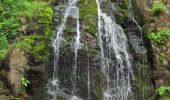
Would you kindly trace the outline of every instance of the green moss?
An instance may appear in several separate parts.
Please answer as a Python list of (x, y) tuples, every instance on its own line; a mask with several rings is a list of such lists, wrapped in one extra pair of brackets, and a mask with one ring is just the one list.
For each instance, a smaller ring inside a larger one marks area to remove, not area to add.
[(43, 35), (44, 33), (46, 38), (51, 38), (52, 34), (51, 35), (52, 31), (51, 33), (51, 27), (53, 19), (53, 9), (46, 3), (42, 2), (39, 4), (38, 3), (40, 2), (34, 2), (38, 4), (37, 5), (41, 5), (36, 8), (35, 16), (33, 16), (32, 21), (35, 21), (37, 25), (36, 28), (37, 26), (37, 30), (43, 30)]
[(73, 27), (75, 25), (73, 25), (75, 22), (74, 23), (75, 19), (71, 17), (68, 17), (67, 20), (66, 29), (63, 31), (66, 33), (70, 33), (74, 32)]
[(97, 50), (94, 48), (90, 48), (88, 49), (89, 55), (90, 57), (94, 57), (97, 53)]
[(127, 9), (122, 9), (120, 6), (116, 5), (115, 6), (117, 10), (115, 17), (116, 18), (116, 22), (119, 24), (124, 24), (124, 22), (128, 16), (128, 12)]
[(37, 10), (35, 14), (37, 14), (34, 16), (38, 18), (38, 23), (41, 24), (51, 24), (51, 23), (53, 16), (53, 12), (52, 8), (47, 5), (44, 4), (42, 7), (42, 5), (35, 10)]
[(2, 33), (0, 33), (0, 61), (4, 58), (7, 53), (8, 49), (8, 42), (5, 35)]
[(148, 33), (148, 30), (146, 25), (143, 25), (142, 30), (143, 33), (146, 34)]
[(85, 30), (95, 36), (95, 35), (97, 31), (97, 15), (98, 17), (97, 11), (98, 13), (97, 9), (97, 5), (95, 0), (79, 0), (80, 15), (80, 20), (82, 23), (86, 23), (87, 26)]
[(142, 26), (146, 23), (145, 22), (143, 15), (141, 13), (140, 9), (139, 9), (135, 0), (132, 0), (132, 5), (134, 16), (137, 21), (140, 25), (141, 26)]
[[(10, 40), (14, 39), (20, 35), (20, 32), (18, 32), (18, 28), (20, 27), (20, 17), (23, 16), (27, 18), (27, 22), (31, 23), (35, 23), (35, 27), (34, 26), (31, 26), (30, 25), (32, 33), (30, 34), (38, 34), (42, 36), (38, 36), (34, 35), (32, 36), (28, 36), (22, 37), (22, 39), (17, 41), (14, 45), (16, 46), (14, 47), (19, 47), (21, 46), (26, 52), (30, 52), (38, 59), (43, 60), (39, 56), (44, 54), (46, 55), (48, 54), (43, 52), (43, 51), (47, 51), (45, 47), (48, 47), (45, 45), (49, 45), (46, 43), (49, 43), (51, 36), (52, 35), (51, 28), (53, 17), (53, 11), (51, 7), (49, 6), (47, 2), (40, 1), (20, 0), (16, 2), (15, 0), (4, 0), (0, 5), (0, 60), (3, 59), (8, 51), (8, 40)], [(36, 41), (37, 38), (41, 38), (41, 41)], [(32, 31), (34, 28), (36, 29), (36, 31)], [(38, 52), (42, 52), (40, 53), (38, 55)], [(32, 44), (34, 44), (33, 48), (32, 45)]]
[(95, 77), (96, 81), (95, 84), (96, 88), (95, 86), (98, 98), (98, 100), (103, 100), (104, 99), (103, 94), (103, 89), (102, 85), (101, 81), (102, 83), (101, 79), (101, 75), (100, 70), (97, 74), (96, 79)]
[(165, 61), (166, 57), (164, 53), (162, 51), (159, 55), (159, 60), (162, 65), (164, 61)]
[(65, 34), (64, 37), (67, 42), (69, 41), (69, 42), (73, 40), (74, 39), (74, 35), (72, 34)]
[(44, 62), (48, 60), (49, 52), (49, 48), (48, 50), (49, 46), (49, 43), (50, 41), (46, 39), (42, 36), (34, 35), (30, 36), (25, 36), (18, 40), (17, 40), (13, 46), (15, 48), (20, 48), (26, 52), (27, 54), (32, 55), (34, 56), (32, 57), (34, 57), (36, 61), (40, 62)]
[(122, 3), (123, 4), (119, 4), (120, 8), (124, 9), (128, 9), (128, 1), (130, 0), (123, 0)]
[(166, 11), (165, 10), (166, 6), (162, 3), (158, 1), (154, 1), (152, 7), (152, 12), (154, 16), (158, 16), (162, 13)]

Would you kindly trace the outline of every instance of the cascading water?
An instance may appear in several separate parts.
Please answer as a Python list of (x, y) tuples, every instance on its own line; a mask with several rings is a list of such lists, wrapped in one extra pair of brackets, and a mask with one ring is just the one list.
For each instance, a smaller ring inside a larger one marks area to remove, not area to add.
[[(54, 48), (54, 58), (53, 75), (52, 80), (50, 81), (48, 89), (49, 99), (52, 100), (56, 100), (58, 95), (64, 93), (59, 93), (63, 91), (60, 91), (60, 82), (58, 77), (59, 71), (59, 58), (60, 48), (59, 50), (62, 41), (64, 40), (63, 38), (64, 30), (66, 25), (67, 19), (69, 16), (73, 16), (72, 17), (77, 19), (76, 34), (77, 32), (76, 37), (74, 45), (75, 59), (74, 57), (75, 63), (73, 67), (73, 74), (72, 78), (73, 82), (72, 81), (73, 85), (73, 89), (72, 90), (73, 96), (69, 97), (71, 96), (66, 97), (69, 98), (71, 100), (81, 100), (78, 97), (74, 96), (76, 92), (76, 78), (77, 62), (77, 56), (78, 48), (79, 50), (81, 46), (80, 39), (80, 32), (79, 27), (80, 29), (79, 18), (79, 7), (78, 9), (76, 5), (77, 1), (78, 0), (68, 0), (68, 3), (67, 3), (63, 6), (66, 7), (64, 11), (65, 11), (64, 15), (64, 19), (63, 17), (60, 27), (55, 30), (57, 30), (56, 35), (52, 43), (52, 47)], [(63, 7), (59, 5), (58, 7)]]
[(128, 5), (128, 13), (129, 17), (136, 25), (139, 30), (141, 35), (141, 40), (143, 46), (143, 44), (142, 31), (142, 29), (138, 22), (136, 21), (133, 13), (132, 1), (130, 0), (129, 0)]
[[(116, 24), (115, 20), (109, 16), (105, 13), (103, 13), (100, 7), (102, 2), (101, 0), (96, 0), (98, 7), (98, 36), (100, 44), (101, 54), (101, 69), (103, 73), (103, 83), (104, 89), (103, 87), (104, 93), (104, 100), (128, 100), (128, 98), (132, 97), (133, 94), (132, 92), (131, 81), (133, 77), (132, 67), (129, 58), (130, 60), (130, 57), (127, 50), (128, 48), (127, 39), (125, 34), (120, 26)], [(133, 100), (132, 98), (130, 99)]]
[(149, 69), (147, 68), (149, 68), (147, 62), (148, 62), (147, 55), (147, 50), (144, 45), (143, 39), (143, 35), (142, 28), (139, 24), (135, 18), (133, 10), (134, 9), (132, 5), (132, 0), (129, 0), (128, 5), (128, 11), (129, 17), (128, 15), (129, 19), (133, 22), (133, 27), (128, 31), (130, 31), (129, 38), (130, 36), (130, 41), (133, 47), (134, 48), (137, 55), (141, 55), (139, 56), (138, 56), (135, 62), (137, 66), (138, 66), (136, 71), (137, 75), (135, 76), (139, 77), (136, 79), (138, 79), (138, 83), (139, 83), (143, 82), (139, 89), (138, 88), (139, 93), (138, 91), (136, 98), (138, 98), (138, 100), (146, 100), (148, 93), (149, 90), (147, 90), (147, 85), (150, 84), (148, 81), (149, 80), (147, 76), (149, 76), (145, 73), (147, 73)]
[(73, 93), (76, 93), (76, 80), (77, 74), (76, 76), (77, 66), (77, 59), (78, 49), (82, 48), (81, 47), (80, 38), (80, 29), (79, 16), (79, 9), (77, 8), (78, 9), (77, 12), (77, 25), (76, 32), (77, 30), (76, 42), (74, 44), (75, 60), (74, 58), (75, 62), (75, 63), (73, 67)]

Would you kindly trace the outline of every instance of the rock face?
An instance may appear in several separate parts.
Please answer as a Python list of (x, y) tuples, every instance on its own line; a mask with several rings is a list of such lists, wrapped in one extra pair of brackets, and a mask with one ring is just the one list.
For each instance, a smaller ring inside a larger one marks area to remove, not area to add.
[[(133, 19), (129, 17), (128, 0), (103, 0), (102, 9), (106, 13), (111, 16), (115, 16), (116, 22), (121, 25), (128, 38), (128, 46), (129, 44), (128, 52), (131, 56), (131, 62), (133, 66), (134, 76), (132, 80), (132, 89), (134, 92), (137, 100), (155, 100), (154, 96), (155, 94), (154, 89), (155, 89), (161, 86), (169, 86), (170, 82), (170, 43), (168, 38), (165, 46), (161, 46), (156, 44), (149, 41), (145, 39), (145, 33), (141, 33), (141, 30)], [(43, 16), (43, 18), (36, 22), (37, 18), (29, 21), (28, 26), (25, 18), (21, 18), (21, 24), (23, 24), (19, 30), (20, 31), (30, 36), (26, 36), (23, 44), (24, 46), (20, 48), (14, 48), (8, 56), (3, 65), (2, 63), (2, 69), (1, 74), (7, 78), (7, 83), (8, 83), (14, 95), (18, 96), (22, 87), (21, 81), (21, 77), (26, 73), (28, 74), (28, 78), (30, 82), (29, 89), (27, 89), (27, 93), (32, 96), (33, 100), (45, 100), (47, 80), (50, 79), (48, 75), (44, 78), (46, 74), (46, 69), (51, 71), (48, 72), (49, 76), (52, 72), (53, 59), (48, 60), (48, 53), (49, 55), (50, 35), (50, 27), (52, 18), (50, 15), (50, 20), (48, 20), (47, 16)], [(82, 47), (78, 51), (77, 61), (76, 82), (77, 83), (76, 90), (76, 95), (84, 100), (103, 100), (102, 77), (100, 55), (100, 49), (98, 44), (97, 35), (97, 9), (96, 0), (79, 0), (78, 4), (80, 11), (80, 21), (81, 39)], [(73, 68), (75, 64), (75, 60), (74, 43), (76, 34), (75, 30), (76, 24), (76, 19), (69, 16), (66, 27), (64, 31), (64, 38), (62, 42), (60, 47), (59, 62), (59, 78), (61, 86), (61, 94), (57, 98), (57, 100), (64, 100), (72, 95), (73, 79)], [(141, 27), (147, 22), (151, 13), (144, 8), (148, 8), (151, 6), (152, 0), (148, 0), (147, 3), (142, 0), (132, 0), (133, 11), (135, 19)], [(8, 99), (7, 97), (1, 94), (9, 94), (9, 91), (1, 91), (2, 90), (7, 90), (1, 87), (5, 86), (0, 81), (0, 99), (4, 100)], [(56, 26), (61, 24), (62, 14), (62, 10), (60, 11), (56, 11), (55, 22)], [(166, 15), (166, 20), (160, 25), (165, 24), (167, 29), (169, 26), (170, 17)], [(69, 0), (52, 0), (54, 5), (57, 5), (64, 2)], [(52, 65), (46, 68), (45, 65), (48, 61)], [(37, 33), (35, 36), (31, 36), (34, 32)], [(146, 17), (144, 22), (142, 14)], [(6, 79), (0, 77), (0, 80), (6, 80)], [(37, 34), (42, 36), (36, 36)], [(138, 13), (139, 11), (143, 14)], [(39, 25), (38, 28), (35, 26)], [(50, 56), (53, 58), (53, 55)]]
[(152, 42), (152, 46), (154, 55), (153, 60), (154, 58), (154, 65), (155, 69), (154, 70), (155, 82), (156, 88), (159, 88), (161, 86), (169, 86), (170, 82), (170, 65), (169, 67), (170, 63), (170, 59), (169, 61), (170, 55), (170, 48), (168, 40), (169, 41), (167, 38), (166, 42), (167, 40), (166, 44), (161, 46), (157, 44)]
[[(89, 100), (88, 95), (89, 97), (88, 91), (89, 93), (88, 86), (88, 76), (90, 77), (89, 81), (90, 91), (90, 100), (103, 100), (102, 79), (101, 68), (100, 53), (100, 49), (98, 44), (97, 35), (97, 7), (94, 0), (80, 0), (78, 4), (80, 7), (80, 16), (81, 38), (82, 48), (78, 50), (77, 65), (77, 81), (76, 95), (84, 100)], [(141, 31), (134, 20), (128, 17), (128, 5), (127, 0), (123, 1), (123, 0), (118, 2), (114, 1), (108, 2), (110, 1), (105, 0), (102, 5), (102, 10), (111, 16), (115, 16), (116, 21), (122, 26), (129, 40), (128, 43), (129, 46), (128, 51), (131, 55), (131, 61), (133, 65), (134, 75), (134, 79), (132, 79), (133, 90), (135, 94), (137, 100), (145, 100), (152, 99), (151, 96), (153, 96), (154, 87), (152, 83), (150, 75), (152, 72), (150, 69), (150, 63), (148, 60), (147, 41), (145, 42), (143, 37)], [(74, 41), (76, 34), (74, 30), (75, 22), (74, 18), (69, 18), (66, 27), (64, 31), (64, 40), (61, 44), (59, 58), (59, 78), (61, 86), (61, 94), (57, 98), (60, 100), (64, 100), (72, 94), (73, 80), (73, 75), (72, 77), (74, 62)], [(137, 16), (140, 26), (144, 25), (143, 19), (141, 14), (137, 13), (134, 15)], [(57, 13), (55, 18), (60, 19), (56, 22), (59, 26), (61, 18), (60, 18), (62, 14), (58, 14), (56, 10)], [(136, 5), (136, 3), (133, 3), (133, 7), (136, 7), (134, 12), (139, 12), (139, 8)], [(86, 12), (88, 8), (90, 11)], [(134, 2), (136, 0), (131, 0)], [(89, 76), (88, 75), (89, 72)]]
[[(149, 48), (150, 49), (148, 49), (150, 53), (148, 54), (150, 59), (151, 67), (150, 71), (151, 70), (152, 71), (151, 78), (154, 88), (154, 89), (158, 89), (161, 86), (169, 86), (170, 84), (170, 67), (169, 69), (170, 64), (169, 61), (170, 57), (169, 53), (170, 51), (169, 38), (166, 38), (165, 41), (165, 43), (161, 44), (159, 44), (150, 40), (152, 42), (147, 44)], [(140, 5), (143, 4), (143, 5), (144, 6), (139, 8), (143, 11), (143, 15), (146, 16), (145, 19), (145, 21), (147, 25), (149, 30), (152, 30), (153, 26), (152, 24), (153, 24), (149, 19), (152, 14), (149, 10), (148, 12), (148, 8), (151, 8), (152, 2), (150, 2), (150, 4), (146, 1), (142, 3), (140, 3), (141, 0), (135, 0), (138, 2), (138, 6), (142, 6)], [(168, 0), (167, 2), (167, 9), (165, 13), (158, 18), (158, 24), (160, 29), (170, 29), (169, 27), (170, 17), (170, 10), (169, 5), (170, 7), (170, 3)], [(167, 0), (157, 0), (161, 2), (162, 2)], [(158, 98), (156, 99), (160, 99), (162, 100), (164, 99)], [(151, 1), (153, 0), (149, 0), (147, 1)], [(146, 32), (145, 34), (147, 35)], [(149, 35), (149, 32), (148, 33)]]
[(9, 83), (12, 88), (15, 95), (15, 96), (19, 96), (18, 95), (21, 89), (22, 84), (21, 86), (21, 78), (25, 72), (27, 70), (28, 70), (29, 67), (27, 63), (29, 63), (26, 61), (28, 61), (26, 57), (25, 58), (24, 53), (24, 52), (20, 50), (22, 49), (17, 48), (19, 49), (14, 49), (11, 54), (9, 58), (9, 64), (8, 79)]
[[(26, 74), (30, 83), (27, 90), (26, 90), (28, 94), (32, 96), (33, 98), (35, 97), (42, 98), (40, 97), (44, 96), (45, 90), (44, 92), (40, 92), (44, 89), (44, 82), (46, 85), (46, 81), (44, 79), (44, 73), (45, 73), (44, 69), (45, 67), (43, 63), (39, 63), (32, 61), (30, 55), (26, 54), (21, 48), (14, 48), (9, 55), (5, 61), (5, 65), (2, 71), (1, 72), (4, 78), (2, 79), (3, 81), (6, 80), (7, 78), (6, 85), (8, 87), (9, 87), (13, 95), (16, 96), (22, 95), (21, 91), (23, 90), (23, 86), (21, 80), (22, 77), (25, 77)], [(5, 78), (6, 76), (6, 79)]]
[[(48, 5), (47, 0), (34, 0), (36, 1), (32, 3), (32, 1), (29, 5), (25, 4), (28, 6), (32, 6), (33, 4), (41, 6), (33, 7), (34, 9), (29, 10), (26, 12), (31, 13), (35, 13), (33, 14), (24, 14), (18, 17), (15, 21), (19, 26), (17, 26), (18, 30), (16, 28), (15, 31), (16, 31), (15, 36), (17, 34), (16, 38), (10, 38), (9, 50), (5, 50), (8, 52), (7, 58), (3, 58), (3, 61), (0, 60), (0, 81), (4, 81), (4, 85), (0, 84), (0, 89), (2, 87), (1, 86), (6, 87), (10, 90), (8, 93), (4, 93), (5, 95), (9, 95), (10, 94), (15, 96), (15, 97), (24, 95), (20, 93), (21, 91), (23, 86), (21, 81), (21, 77), (26, 76), (30, 82), (30, 86), (29, 84), (24, 94), (27, 94), (32, 97), (33, 100), (42, 100), (46, 91), (45, 89), (48, 81), (47, 76), (48, 76), (46, 72), (47, 67), (49, 63), (49, 59), (51, 38), (52, 31), (51, 33), (52, 27), (53, 15), (53, 11), (52, 7)], [(58, 2), (58, 0), (51, 0), (54, 1)], [(6, 99), (1, 99), (1, 97), (0, 96), (0, 100), (4, 100)], [(14, 99), (11, 96), (10, 99)], [(10, 4), (11, 2), (7, 3)], [(13, 29), (9, 29), (12, 30), (13, 32)]]
[(29, 78), (30, 84), (28, 92), (33, 95), (38, 94), (38, 89), (40, 84), (41, 85), (43, 77), (42, 78), (44, 71), (44, 65), (31, 62), (30, 58), (29, 60), (29, 55), (28, 55), (20, 48), (15, 48), (7, 58), (6, 66), (5, 71), (7, 77), (6, 77), (10, 88), (12, 88), (12, 91), (15, 96), (18, 96), (20, 94), (23, 87), (22, 86), (21, 78), (25, 76), (26, 73), (28, 77)]

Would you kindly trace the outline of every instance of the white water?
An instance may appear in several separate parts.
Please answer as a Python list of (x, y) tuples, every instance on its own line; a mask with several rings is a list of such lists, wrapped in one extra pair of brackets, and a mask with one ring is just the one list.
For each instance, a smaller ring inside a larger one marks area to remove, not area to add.
[[(115, 18), (112, 18), (105, 13), (103, 13), (100, 7), (102, 2), (101, 0), (96, 0), (98, 7), (98, 36), (100, 44), (101, 54), (101, 69), (103, 73), (103, 77), (104, 95), (104, 100), (128, 100), (128, 99), (132, 94), (131, 81), (131, 77), (133, 77), (132, 67), (130, 62), (129, 59), (130, 58), (128, 54), (127, 47), (127, 39), (125, 34), (120, 26), (116, 24), (115, 20), (112, 20)], [(113, 56), (114, 54), (114, 58)]]
[(74, 44), (74, 48), (75, 56), (74, 60), (73, 73), (73, 93), (76, 94), (76, 84), (77, 86), (76, 82), (77, 74), (76, 76), (77, 66), (77, 59), (78, 51), (81, 47), (80, 38), (80, 29), (79, 16), (79, 10), (77, 7), (77, 15), (76, 13), (77, 17), (77, 26), (76, 30), (77, 34), (75, 43)]
[[(50, 82), (48, 88), (49, 99), (52, 100), (56, 100), (58, 95), (58, 94), (62, 94), (58, 92), (60, 92), (60, 83), (58, 78), (59, 70), (59, 56), (60, 50), (59, 50), (61, 42), (63, 41), (63, 34), (64, 34), (63, 32), (65, 28), (67, 20), (68, 17), (71, 16), (72, 16), (72, 17), (77, 19), (76, 35), (75, 46), (74, 45), (75, 51), (75, 65), (73, 67), (73, 91), (75, 94), (76, 84), (76, 78), (77, 62), (77, 52), (80, 47), (80, 32), (79, 27), (80, 29), (79, 20), (79, 8), (76, 7), (77, 0), (69, 0), (67, 5), (63, 5), (66, 7), (65, 10), (64, 16), (62, 20), (61, 24), (58, 29), (55, 30), (59, 30), (56, 33), (56, 37), (54, 39), (52, 43), (52, 46), (54, 50), (54, 58), (53, 75), (52, 80)], [(74, 93), (73, 96), (70, 97), (70, 100), (79, 100), (78, 97), (74, 96)]]
[[(139, 30), (140, 32), (140, 37), (135, 37), (134, 40), (139, 40), (137, 41), (133, 41), (133, 47), (137, 53), (140, 53), (140, 55), (147, 55), (147, 51), (145, 47), (144, 48), (143, 39), (142, 28), (139, 24), (135, 19), (133, 9), (132, 2), (133, 1), (129, 0), (128, 5), (128, 11), (129, 17), (135, 24)], [(142, 80), (143, 82), (143, 84), (141, 84), (145, 87), (139, 89), (139, 90), (142, 89), (142, 93), (141, 91), (139, 95), (138, 93), (138, 98), (142, 99), (140, 100), (145, 100), (147, 98), (148, 94), (146, 86), (148, 82), (147, 81), (146, 73), (147, 71), (146, 66), (147, 66), (146, 62), (147, 64), (146, 57), (145, 59), (143, 58), (139, 58), (139, 60), (141, 63), (142, 69), (139, 65), (138, 70), (138, 80)], [(139, 96), (140, 95), (142, 96)]]
[[(140, 31), (142, 44), (143, 46), (143, 41), (142, 32), (142, 28), (139, 24), (135, 19), (133, 12), (132, 2), (133, 1), (129, 0), (128, 5), (128, 14), (130, 19), (131, 17), (131, 19), (137, 26), (137, 27)], [(139, 51), (139, 50), (138, 49), (138, 51)]]
[[(87, 61), (88, 59), (87, 64), (87, 86), (88, 94), (87, 92), (88, 96), (87, 98), (89, 99), (87, 100), (90, 100), (91, 99), (90, 92), (91, 94), (90, 87), (91, 89), (90, 84), (90, 66), (89, 57), (89, 53), (87, 52)], [(86, 52), (87, 50), (88, 52), (88, 47), (86, 43)]]

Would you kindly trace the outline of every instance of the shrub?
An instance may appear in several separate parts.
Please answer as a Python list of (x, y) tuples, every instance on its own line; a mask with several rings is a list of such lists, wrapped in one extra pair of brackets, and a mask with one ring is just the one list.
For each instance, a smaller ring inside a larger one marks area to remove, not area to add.
[(160, 30), (157, 32), (152, 32), (147, 36), (150, 40), (159, 44), (164, 44), (165, 43), (165, 39), (170, 36), (170, 30), (166, 29), (162, 29), (164, 30)]
[[(49, 38), (51, 35), (51, 29), (50, 25), (52, 22), (53, 11), (49, 6), (47, 2), (32, 0), (0, 0), (0, 61), (4, 57), (7, 51), (8, 47), (8, 40), (12, 40), (19, 36), (20, 34), (18, 30), (20, 27), (20, 17), (26, 17), (27, 19), (31, 19), (28, 21), (36, 22), (36, 30), (39, 30), (44, 32), (46, 38)], [(28, 43), (26, 44), (29, 44), (29, 42), (35, 42), (31, 39), (29, 39), (33, 41), (28, 41)], [(28, 47), (29, 45), (24, 45), (27, 46), (29, 50), (30, 47)], [(38, 34), (41, 34), (39, 31)], [(36, 48), (36, 49), (40, 49), (41, 48)], [(31, 33), (34, 34), (35, 32)], [(25, 44), (27, 43), (25, 42), (24, 42)], [(35, 28), (34, 26), (33, 28)], [(40, 47), (42, 48), (44, 47)], [(35, 50), (34, 52), (36, 52)], [(26, 42), (26, 39), (25, 40)]]
[(165, 5), (162, 3), (158, 1), (154, 1), (152, 7), (152, 12), (154, 16), (158, 16), (164, 12), (165, 12)]
[(23, 86), (23, 87), (27, 88), (30, 83), (27, 77), (23, 76), (22, 78), (21, 76), (21, 82)]
[(159, 87), (156, 91), (156, 92), (159, 96), (163, 96), (170, 93), (170, 86), (163, 86)]

